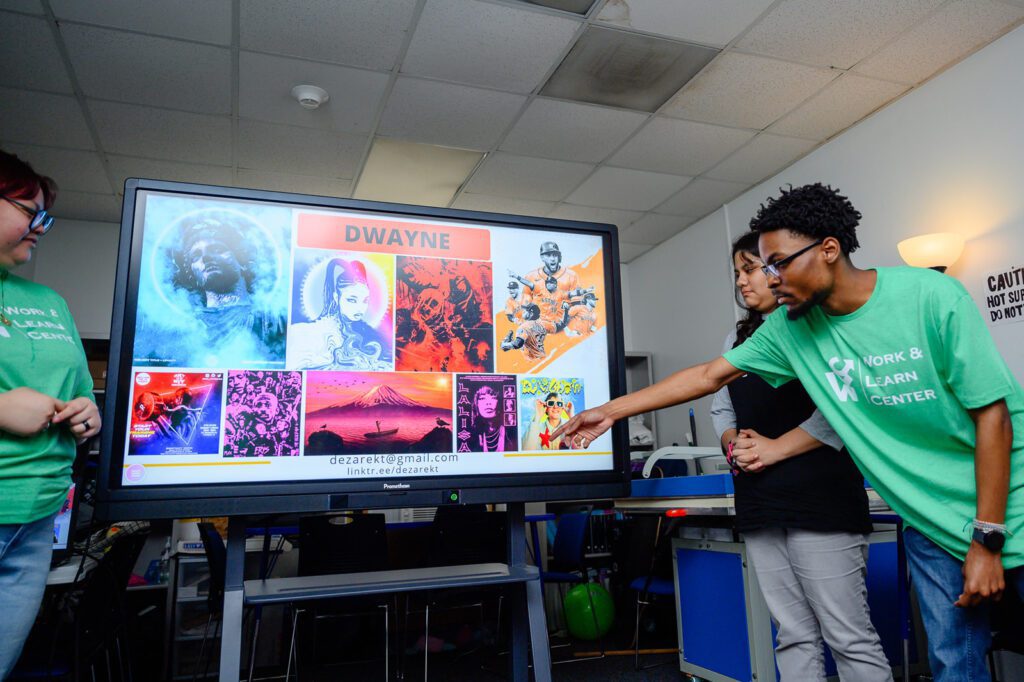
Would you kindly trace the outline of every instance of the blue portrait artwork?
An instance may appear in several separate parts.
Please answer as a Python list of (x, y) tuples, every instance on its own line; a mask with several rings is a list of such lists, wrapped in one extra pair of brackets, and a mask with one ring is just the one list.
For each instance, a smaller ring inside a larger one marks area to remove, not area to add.
[(145, 203), (145, 233), (141, 257), (133, 363), (138, 366), (216, 368), (284, 368), (288, 287), (287, 269), (291, 211), (286, 208), (220, 200), (198, 200), (151, 194)]
[(392, 255), (340, 252), (311, 249), (296, 249), (294, 259), (291, 324), (288, 331), (287, 368), (292, 369), (351, 371), (391, 371), (394, 367), (394, 342), (392, 302), (394, 263)]

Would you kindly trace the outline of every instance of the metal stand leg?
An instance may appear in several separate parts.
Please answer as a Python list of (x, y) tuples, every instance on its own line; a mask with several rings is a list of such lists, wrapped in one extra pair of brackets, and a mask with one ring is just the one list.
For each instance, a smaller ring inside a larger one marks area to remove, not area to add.
[(293, 609), (293, 620), (288, 657), (287, 662), (285, 681), (289, 682), (293, 663), (295, 663), (296, 673), (298, 678), (298, 670), (296, 650), (296, 644), (297, 626), (298, 620), (302, 611), (298, 609)]
[[(525, 682), (529, 679), (528, 644), (532, 645), (532, 657), (535, 682), (551, 682), (551, 667), (543, 599), (539, 580), (526, 582), (522, 587), (515, 588), (516, 599), (510, 604), (512, 625), (509, 664), (510, 679), (514, 682)], [(507, 508), (508, 550), (508, 563), (510, 567), (526, 566), (525, 508), (523, 503), (508, 503)]]
[(384, 609), (384, 623), (385, 645), (385, 674), (384, 681), (388, 682), (390, 679), (389, 671), (390, 657), (389, 628), (389, 609), (387, 604), (383, 604), (378, 607)]
[(243, 582), (245, 539), (245, 524), (242, 518), (232, 517), (229, 521), (228, 533), (222, 634), (219, 679), (223, 682), (236, 682), (240, 679), (243, 600)]
[(526, 582), (525, 586), (530, 632), (532, 659), (535, 681), (540, 682), (551, 682), (551, 662), (543, 594), (540, 580)]
[(424, 682), (428, 682), (428, 667), (429, 645), (430, 644), (429, 637), (429, 619), (430, 605), (428, 601), (425, 607), (425, 611), (424, 646)]
[[(529, 677), (528, 662), (528, 639), (529, 629), (528, 612), (524, 590), (516, 588), (514, 592), (516, 597), (510, 605), (511, 622), (509, 668), (510, 679), (514, 682), (527, 682)], [(525, 507), (523, 503), (508, 503), (507, 508), (507, 533), (508, 541), (507, 554), (509, 567), (525, 565)]]

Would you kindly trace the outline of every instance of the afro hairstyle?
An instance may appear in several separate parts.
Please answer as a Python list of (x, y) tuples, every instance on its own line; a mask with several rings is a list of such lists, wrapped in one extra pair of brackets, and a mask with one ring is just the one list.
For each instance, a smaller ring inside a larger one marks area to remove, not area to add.
[(855, 231), (862, 215), (846, 197), (830, 186), (819, 183), (814, 183), (798, 187), (780, 188), (781, 195), (771, 198), (761, 205), (755, 216), (750, 222), (750, 229), (761, 234), (785, 229), (791, 232), (807, 236), (817, 240), (833, 237), (839, 242), (842, 252), (847, 256), (860, 246)]

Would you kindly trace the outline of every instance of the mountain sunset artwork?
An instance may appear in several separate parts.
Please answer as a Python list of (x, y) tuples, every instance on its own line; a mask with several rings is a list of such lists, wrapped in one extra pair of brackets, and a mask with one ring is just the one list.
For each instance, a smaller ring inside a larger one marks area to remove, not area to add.
[(452, 380), (449, 374), (410, 372), (360, 372), (307, 372), (307, 382), (305, 416), (306, 455), (419, 453), (452, 452)]

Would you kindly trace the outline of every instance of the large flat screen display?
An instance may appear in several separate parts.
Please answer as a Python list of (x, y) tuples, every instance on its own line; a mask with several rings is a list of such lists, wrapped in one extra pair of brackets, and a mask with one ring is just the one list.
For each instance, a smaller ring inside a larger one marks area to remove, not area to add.
[(621, 393), (623, 373), (616, 232), (613, 226), (131, 179), (126, 185), (110, 362), (99, 510), (120, 518), (250, 513), (575, 498), (624, 493), (627, 484), (625, 434), (617, 428), (582, 451), (551, 435), (566, 418)]

